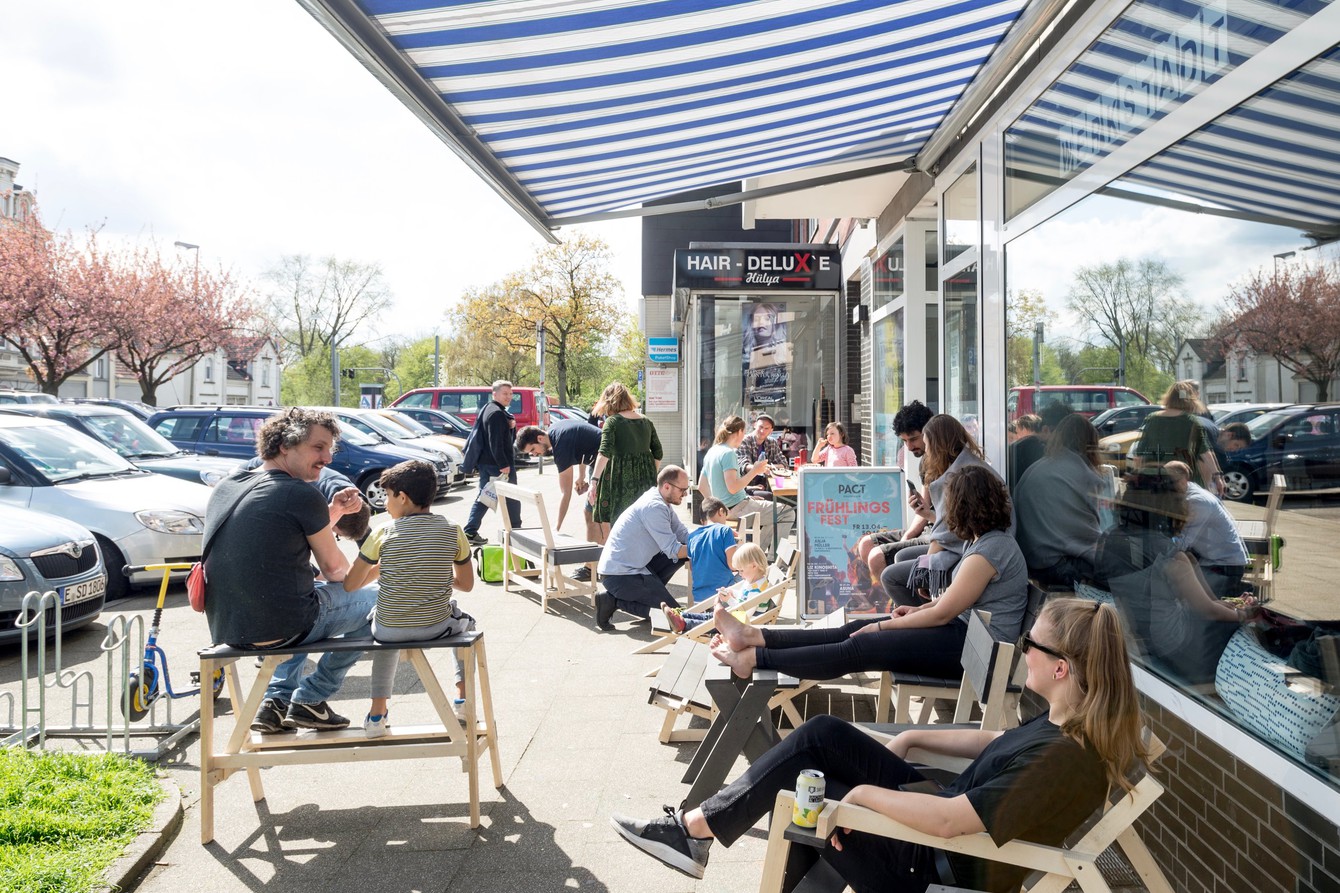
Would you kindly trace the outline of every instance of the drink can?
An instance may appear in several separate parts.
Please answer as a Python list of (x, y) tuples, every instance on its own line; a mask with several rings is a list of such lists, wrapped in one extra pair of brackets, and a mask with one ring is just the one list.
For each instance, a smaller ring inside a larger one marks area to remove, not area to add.
[(798, 465), (805, 465), (808, 457), (806, 448), (801, 448), (798, 452), (796, 463)]
[(793, 824), (801, 827), (816, 828), (818, 817), (824, 807), (825, 781), (823, 773), (816, 770), (803, 770), (797, 778), (796, 795), (793, 807)]

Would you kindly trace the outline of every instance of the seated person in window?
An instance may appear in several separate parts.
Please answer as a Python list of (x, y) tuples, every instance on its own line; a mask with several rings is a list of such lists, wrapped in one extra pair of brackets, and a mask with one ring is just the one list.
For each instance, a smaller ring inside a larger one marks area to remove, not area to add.
[(1244, 591), (1243, 579), (1248, 561), (1248, 556), (1235, 521), (1218, 498), (1192, 481), (1190, 467), (1179, 460), (1164, 464), (1164, 471), (1187, 500), (1188, 518), (1179, 541), (1181, 548), (1194, 558), (1214, 594), (1221, 599), (1242, 595)]
[[(774, 422), (771, 416), (761, 413), (755, 418), (752, 430), (743, 440), (736, 450), (738, 469), (742, 474), (754, 466), (761, 454), (766, 457), (769, 466), (789, 466), (789, 462), (778, 440), (770, 437), (774, 430)], [(765, 499), (772, 499), (769, 477), (764, 473), (752, 477), (747, 486), (749, 495)]]

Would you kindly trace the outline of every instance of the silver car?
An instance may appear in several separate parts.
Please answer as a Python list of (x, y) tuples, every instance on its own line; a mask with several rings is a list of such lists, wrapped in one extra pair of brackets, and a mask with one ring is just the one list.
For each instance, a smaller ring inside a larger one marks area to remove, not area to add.
[[(62, 605), (62, 627), (65, 632), (86, 625), (98, 616), (104, 604), (107, 577), (94, 536), (89, 530), (71, 521), (46, 514), (0, 505), (0, 643), (19, 640), (23, 634), (16, 625), (23, 600), (29, 592), (54, 592)], [(48, 615), (48, 634), (55, 631), (53, 613)]]
[(140, 470), (112, 450), (57, 421), (16, 415), (0, 415), (0, 503), (44, 512), (77, 522), (94, 533), (106, 567), (108, 600), (126, 595), (132, 583), (158, 581), (159, 572), (146, 572), (128, 580), (122, 566), (174, 562), (195, 562), (200, 556), (206, 506), (211, 490), (206, 486)]

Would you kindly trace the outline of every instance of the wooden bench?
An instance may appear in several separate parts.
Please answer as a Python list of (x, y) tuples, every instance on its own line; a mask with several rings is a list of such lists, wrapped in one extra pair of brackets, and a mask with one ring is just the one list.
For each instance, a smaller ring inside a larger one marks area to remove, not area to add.
[[(593, 602), (597, 590), (596, 565), (603, 549), (602, 545), (552, 530), (542, 496), (539, 492), (502, 481), (496, 481), (496, 488), (499, 499), (508, 498), (533, 507), (538, 517), (539, 526), (512, 528), (510, 513), (502, 512), (503, 523), (502, 542), (504, 551), (503, 572), (503, 587), (505, 592), (513, 578), (538, 578), (542, 611), (546, 611), (549, 598), (589, 597)], [(536, 565), (532, 570), (513, 570), (513, 554), (528, 559)], [(580, 581), (571, 576), (566, 569), (585, 565), (589, 570), (588, 580)]]
[[(201, 686), (200, 728), (201, 744), (201, 843), (214, 839), (214, 788), (235, 772), (246, 771), (254, 802), (265, 798), (259, 770), (263, 767), (439, 757), (459, 757), (468, 780), (471, 829), (480, 825), (479, 764), (486, 750), (490, 756), (495, 789), (503, 784), (482, 631), (426, 641), (383, 644), (369, 638), (335, 639), (279, 649), (237, 649), (223, 644), (199, 651), (201, 679), (211, 679), (221, 669), (233, 706), (234, 724), (221, 748), (216, 741), (213, 686)], [(391, 727), (385, 737), (368, 740), (361, 727), (332, 731), (301, 730), (295, 733), (263, 735), (250, 730), (276, 667), (293, 654), (307, 652), (374, 651), (404, 649), (427, 693), (441, 723)], [(464, 726), (454, 715), (451, 698), (443, 691), (424, 652), (442, 648), (454, 649), (463, 669), (466, 695)], [(237, 661), (249, 662), (262, 657), (261, 669), (245, 697), (237, 671)]]

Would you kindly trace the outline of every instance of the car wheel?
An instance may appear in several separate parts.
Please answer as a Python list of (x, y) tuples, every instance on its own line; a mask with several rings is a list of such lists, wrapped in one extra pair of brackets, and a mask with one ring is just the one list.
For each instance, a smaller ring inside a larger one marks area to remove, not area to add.
[(386, 492), (380, 483), (381, 470), (367, 473), (362, 479), (359, 486), (370, 506), (375, 511), (380, 512), (385, 511), (387, 499)]
[(1225, 488), (1225, 498), (1235, 501), (1245, 502), (1250, 501), (1254, 493), (1254, 488), (1251, 476), (1246, 470), (1240, 467), (1229, 468), (1224, 476)]
[(123, 570), (125, 563), (124, 557), (118, 548), (109, 540), (102, 536), (96, 536), (107, 574), (107, 583), (105, 597), (105, 602), (126, 597), (130, 591), (130, 583)]

